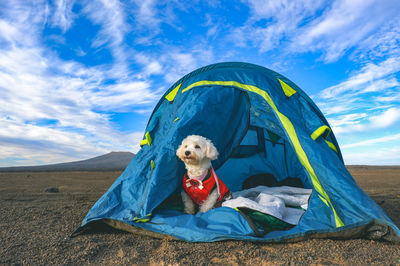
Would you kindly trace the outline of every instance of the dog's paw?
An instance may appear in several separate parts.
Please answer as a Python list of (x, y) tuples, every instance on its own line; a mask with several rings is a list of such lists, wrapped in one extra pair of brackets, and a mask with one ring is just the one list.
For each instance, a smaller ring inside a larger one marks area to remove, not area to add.
[(204, 213), (210, 210), (211, 209), (213, 209), (208, 207), (208, 206), (201, 205), (203, 206), (200, 206), (199, 211), (200, 212)]
[(195, 212), (194, 208), (185, 208), (184, 211), (185, 213), (190, 214), (195, 214)]

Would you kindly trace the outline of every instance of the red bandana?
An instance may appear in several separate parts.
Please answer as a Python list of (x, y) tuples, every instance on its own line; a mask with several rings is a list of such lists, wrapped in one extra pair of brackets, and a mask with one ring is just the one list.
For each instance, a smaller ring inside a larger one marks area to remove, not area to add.
[(218, 196), (217, 201), (223, 200), (225, 195), (229, 190), (223, 182), (219, 179), (214, 170), (211, 167), (208, 171), (207, 175), (203, 181), (198, 180), (189, 178), (186, 172), (183, 178), (183, 188), (190, 197), (196, 204), (200, 204), (207, 199), (212, 190), (216, 187), (219, 189), (219, 198)]

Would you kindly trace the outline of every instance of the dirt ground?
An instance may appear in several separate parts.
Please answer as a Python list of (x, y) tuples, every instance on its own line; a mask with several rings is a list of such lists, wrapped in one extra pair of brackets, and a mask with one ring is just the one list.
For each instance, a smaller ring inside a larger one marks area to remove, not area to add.
[[(198, 265), (215, 264), (231, 265), (244, 264), (250, 265), (313, 264), (378, 265), (400, 265), (400, 245), (364, 239), (346, 240), (315, 239), (294, 243), (276, 244), (254, 243), (239, 241), (228, 241), (212, 243), (192, 243), (164, 240), (113, 230), (106, 232), (87, 234), (70, 239), (69, 235), (77, 228), (88, 211), (95, 202), (108, 188), (121, 172), (20, 172), (18, 173), (0, 173), (0, 264), (29, 264), (33, 265), (66, 264), (76, 265), (85, 264), (154, 264), (158, 265), (177, 264), (194, 264)], [(351, 166), (350, 170), (357, 182), (386, 212), (396, 224), (400, 226), (400, 167), (383, 167)], [(53, 188), (53, 192), (45, 192), (48, 188)]]

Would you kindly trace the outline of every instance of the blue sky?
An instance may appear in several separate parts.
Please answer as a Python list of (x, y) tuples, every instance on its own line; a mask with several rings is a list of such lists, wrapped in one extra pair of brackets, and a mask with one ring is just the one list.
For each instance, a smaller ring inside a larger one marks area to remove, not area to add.
[(222, 61), (242, 61), (262, 65), (285, 75), (310, 95), (328, 119), (338, 140), (347, 164), (400, 165), (400, 0), (307, 1), (303, 0), (189, 1), (162, 1), (144, 0), (120, 1), (63, 1), (10, 1), (0, 2), (0, 166), (35, 165), (85, 159), (112, 151), (138, 151), (145, 126), (153, 108), (166, 89), (182, 76), (202, 66)]

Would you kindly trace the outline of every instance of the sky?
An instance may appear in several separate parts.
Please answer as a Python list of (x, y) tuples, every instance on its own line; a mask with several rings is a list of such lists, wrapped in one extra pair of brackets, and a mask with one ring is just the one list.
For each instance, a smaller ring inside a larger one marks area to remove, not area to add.
[(160, 98), (171, 85), (184, 75), (200, 67), (218, 62), (239, 61), (257, 64), (271, 69), (287, 77), (305, 91), (319, 107), (328, 120), (339, 143), (346, 164), (400, 165), (400, 0), (339, 0), (335, 1), (309, 0), (178, 1), (130, 0), (47, 1), (39, 0), (25, 1), (0, 1), (0, 167), (56, 163), (86, 159), (113, 151), (137, 152), (150, 114)]

